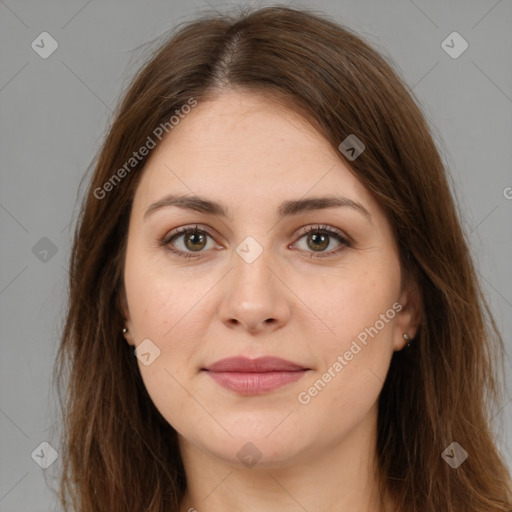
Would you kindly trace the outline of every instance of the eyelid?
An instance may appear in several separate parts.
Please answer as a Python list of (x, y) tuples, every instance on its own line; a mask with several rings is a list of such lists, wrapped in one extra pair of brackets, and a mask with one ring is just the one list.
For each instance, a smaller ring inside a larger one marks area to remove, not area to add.
[(352, 245), (354, 242), (351, 238), (339, 229), (329, 225), (323, 224), (308, 224), (298, 229), (294, 237), (302, 238), (301, 237), (312, 232), (325, 232), (330, 235), (336, 236), (348, 244)]
[(181, 226), (170, 231), (165, 233), (159, 240), (163, 245), (167, 244), (175, 237), (184, 233), (196, 231), (200, 233), (204, 233), (212, 238), (215, 238), (213, 234), (210, 232), (210, 228), (208, 228), (199, 224), (193, 224), (189, 225)]
[(295, 236), (298, 239), (290, 245), (294, 245), (305, 236), (311, 233), (327, 234), (328, 236), (337, 238), (340, 244), (338, 248), (325, 251), (321, 251), (317, 252), (313, 251), (306, 251), (310, 254), (310, 258), (333, 257), (345, 249), (353, 247), (354, 243), (352, 239), (337, 228), (323, 224), (319, 225), (308, 225), (301, 227)]

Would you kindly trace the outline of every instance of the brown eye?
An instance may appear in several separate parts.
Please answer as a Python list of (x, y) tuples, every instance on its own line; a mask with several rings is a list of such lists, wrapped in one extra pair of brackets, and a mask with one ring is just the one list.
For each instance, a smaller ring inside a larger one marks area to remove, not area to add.
[(197, 231), (193, 231), (185, 234), (184, 237), (184, 241), (185, 245), (189, 250), (194, 251), (199, 251), (203, 249), (206, 245), (206, 237), (204, 233)]
[(195, 226), (193, 227), (182, 227), (177, 229), (165, 236), (160, 240), (160, 244), (174, 254), (188, 258), (194, 257), (198, 257), (205, 253), (210, 249), (216, 247), (214, 238), (206, 231)]
[(314, 250), (318, 250), (322, 251), (329, 246), (329, 235), (321, 233), (310, 233), (307, 237), (307, 241), (308, 247)]
[(318, 226), (314, 227), (308, 226), (299, 233), (299, 238), (295, 244), (299, 249), (308, 253), (312, 257), (324, 257), (333, 256), (344, 249), (352, 246), (348, 239), (343, 236), (341, 232), (328, 226)]

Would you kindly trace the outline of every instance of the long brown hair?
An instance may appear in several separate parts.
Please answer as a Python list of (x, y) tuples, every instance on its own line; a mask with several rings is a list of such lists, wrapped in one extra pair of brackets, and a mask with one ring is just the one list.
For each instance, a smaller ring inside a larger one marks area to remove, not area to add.
[[(131, 155), (192, 98), (201, 103), (225, 88), (238, 87), (285, 101), (318, 129), (363, 184), (372, 192), (384, 209), (398, 243), (402, 268), (421, 291), (422, 321), (412, 349), (395, 353), (379, 399), (377, 464), (382, 493), (389, 493), (400, 512), (494, 512), (512, 510), (510, 476), (489, 429), (494, 408), (501, 398), (498, 370), (504, 344), (478, 283), (442, 160), (418, 103), (390, 62), (353, 32), (310, 10), (272, 7), (229, 15), (207, 15), (177, 28), (136, 75), (117, 108), (111, 127), (100, 151), (75, 230), (69, 272), (69, 305), (55, 367), (62, 416), (62, 474), (59, 493), (64, 508), (84, 512), (177, 511), (186, 483), (175, 431), (155, 408), (143, 384), (133, 352), (122, 336), (123, 321), (119, 300), (123, 287), (123, 268), (129, 215), (133, 196), (147, 157), (126, 168)], [(367, 147), (356, 160), (346, 161), (337, 146), (350, 134), (356, 135)], [(440, 455), (454, 441), (470, 454), (465, 462), (454, 470)], [(124, 164), (126, 172), (108, 188), (104, 186)]]

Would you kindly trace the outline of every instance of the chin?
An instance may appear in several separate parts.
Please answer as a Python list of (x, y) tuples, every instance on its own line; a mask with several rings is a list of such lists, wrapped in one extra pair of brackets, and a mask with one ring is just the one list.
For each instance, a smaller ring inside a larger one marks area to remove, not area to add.
[(222, 415), (222, 424), (229, 434), (223, 428), (217, 428), (214, 433), (210, 428), (184, 436), (197, 447), (230, 465), (240, 468), (270, 468), (283, 467), (294, 464), (310, 448), (307, 433), (301, 433), (295, 424), (281, 411), (270, 414), (258, 413), (256, 421), (254, 413), (239, 414), (235, 421), (230, 422), (228, 415)]
[(297, 445), (297, 441), (289, 437), (286, 443), (282, 438), (277, 436), (274, 440), (264, 437), (258, 438), (247, 435), (241, 436), (236, 436), (228, 442), (217, 445), (203, 445), (202, 448), (226, 463), (238, 469), (245, 468), (254, 470), (261, 469), (281, 468), (294, 464), (302, 451)]

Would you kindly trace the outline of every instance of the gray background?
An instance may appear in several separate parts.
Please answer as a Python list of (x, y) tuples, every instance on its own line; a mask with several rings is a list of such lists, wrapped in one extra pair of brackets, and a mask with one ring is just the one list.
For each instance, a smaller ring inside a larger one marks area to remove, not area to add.
[[(0, 143), (1, 163), (0, 214), (2, 258), (0, 268), (1, 347), (0, 370), (0, 511), (58, 511), (57, 502), (46, 483), (55, 484), (61, 459), (43, 471), (30, 455), (44, 440), (57, 447), (55, 399), (51, 386), (51, 372), (66, 300), (66, 266), (69, 255), (73, 222), (78, 210), (77, 195), (80, 183), (106, 131), (116, 99), (144, 58), (147, 47), (136, 49), (210, 6), (224, 9), (229, 3), (169, 1), (48, 1), (0, 0)], [(311, 6), (355, 30), (394, 61), (423, 107), (454, 183), (454, 191), (464, 215), (464, 226), (488, 297), (510, 354), (512, 346), (511, 240), (512, 186), (512, 4), (511, 0), (453, 1), (344, 1), (327, 0), (291, 5)], [(512, 466), (512, 407), (510, 386), (511, 364), (507, 357), (507, 396), (496, 412), (494, 427), (508, 464)], [(450, 57), (440, 45), (451, 32), (458, 31), (470, 47), (456, 59)], [(30, 45), (45, 30), (58, 42), (58, 50), (43, 60)]]

